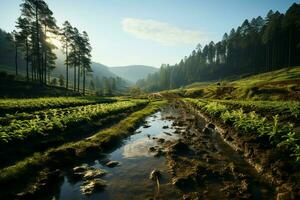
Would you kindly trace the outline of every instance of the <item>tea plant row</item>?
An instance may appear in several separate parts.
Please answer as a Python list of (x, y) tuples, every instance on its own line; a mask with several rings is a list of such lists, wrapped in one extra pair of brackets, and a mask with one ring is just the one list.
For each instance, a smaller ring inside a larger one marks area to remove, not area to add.
[(120, 113), (139, 106), (147, 104), (147, 101), (141, 100), (135, 100), (131, 101), (119, 102), (107, 104), (100, 104), (83, 106), (79, 106), (74, 108), (66, 109), (52, 109), (44, 112), (43, 118), (38, 115), (31, 119), (20, 120), (14, 119), (4, 126), (0, 125), (0, 143), (8, 143), (17, 140), (25, 140), (31, 137), (40, 136), (42, 135), (47, 136), (50, 132), (54, 130), (58, 132), (62, 131), (69, 126), (73, 126), (79, 123), (87, 122), (104, 117), (111, 114)]
[(52, 108), (63, 108), (65, 107), (76, 106), (94, 104), (103, 102), (110, 102), (114, 100), (108, 99), (98, 98), (94, 98), (72, 97), (47, 97), (45, 98), (39, 98), (17, 99), (0, 99), (0, 115), (4, 115), (10, 113), (28, 112)]
[(286, 150), (290, 152), (290, 156), (295, 158), (296, 160), (300, 162), (300, 139), (299, 134), (297, 134), (292, 123), (280, 123), (279, 118), (279, 114), (275, 115), (271, 121), (264, 117), (258, 114), (254, 111), (250, 112), (245, 112), (242, 108), (233, 110), (228, 106), (220, 102), (212, 101), (208, 102), (203, 100), (189, 99), (185, 99), (185, 101), (194, 105), (202, 111), (210, 115), (210, 116), (218, 118), (228, 125), (232, 125), (236, 128), (243, 133), (252, 134), (256, 134), (260, 137), (266, 137), (270, 140), (270, 145)]

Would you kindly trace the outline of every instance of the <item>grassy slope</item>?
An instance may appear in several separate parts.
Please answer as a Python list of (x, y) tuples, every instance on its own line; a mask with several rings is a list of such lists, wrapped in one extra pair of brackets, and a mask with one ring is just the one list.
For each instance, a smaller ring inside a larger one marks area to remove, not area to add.
[[(17, 163), (17, 164), (0, 170), (0, 183), (3, 187), (0, 188), (0, 194), (5, 197), (21, 191), (27, 185), (31, 182), (34, 183), (39, 172), (47, 167), (51, 169), (54, 169), (71, 165), (96, 152), (99, 157), (99, 153), (104, 151), (120, 141), (123, 138), (133, 133), (133, 131), (136, 127), (145, 117), (159, 109), (167, 101), (159, 101), (157, 102), (152, 102), (145, 108), (139, 111), (133, 113), (119, 123), (96, 134), (94, 136), (82, 141), (66, 144), (59, 147), (51, 149), (44, 153), (38, 153), (31, 157)], [(33, 186), (27, 189), (31, 190)], [(13, 188), (13, 192), (11, 188)]]
[(230, 82), (221, 82), (219, 87), (216, 82), (198, 82), (187, 86), (182, 89), (177, 89), (163, 92), (166, 93), (170, 93), (177, 94), (181, 96), (190, 97), (203, 97), (208, 98), (231, 99), (240, 99), (281, 100), (300, 100), (300, 67), (291, 67), (287, 68), (251, 76), (238, 80)]

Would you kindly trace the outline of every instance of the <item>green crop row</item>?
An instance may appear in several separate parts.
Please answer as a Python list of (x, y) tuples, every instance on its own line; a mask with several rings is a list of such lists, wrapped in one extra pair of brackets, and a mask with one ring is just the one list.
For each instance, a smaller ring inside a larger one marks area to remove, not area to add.
[(114, 101), (110, 99), (94, 98), (72, 97), (49, 97), (45, 98), (40, 98), (18, 99), (0, 99), (0, 114), (3, 115), (10, 113), (15, 113), (31, 111), (35, 111), (44, 109), (55, 108), (63, 108), (65, 107), (76, 106), (94, 104), (103, 102), (110, 102)]
[(97, 118), (109, 115), (109, 114), (118, 113), (147, 103), (147, 101), (139, 100), (132, 101), (119, 102), (108, 104), (100, 104), (83, 106), (79, 106), (75, 108), (62, 110), (58, 109), (52, 109), (45, 113), (45, 114), (42, 118), (37, 114), (35, 118), (27, 120), (19, 120), (13, 119), (9, 124), (4, 126), (0, 125), (0, 143), (6, 143), (17, 140), (24, 140), (32, 136), (39, 135), (46, 135), (53, 130), (62, 130), (70, 125), (91, 120)]
[[(80, 105), (78, 106), (62, 108), (57, 108), (41, 110), (27, 113), (28, 112), (23, 112), (12, 114), (7, 114), (4, 116), (0, 117), (0, 125), (6, 125), (10, 123), (11, 121), (16, 120), (29, 120), (37, 118), (46, 119), (50, 116), (50, 117), (54, 115), (59, 115), (67, 113), (74, 112), (82, 110), (83, 106), (84, 107), (89, 105)], [(88, 104), (91, 105), (95, 105), (93, 104)]]
[(296, 118), (300, 117), (300, 102), (292, 101), (252, 101), (246, 100), (248, 101), (234, 100), (214, 100), (214, 101), (226, 104), (227, 105), (233, 105), (245, 108), (248, 108), (257, 111), (269, 112), (270, 111), (273, 113), (279, 113), (282, 115), (287, 115)]
[(291, 157), (295, 157), (297, 161), (300, 161), (300, 137), (295, 131), (293, 124), (289, 123), (283, 123), (285, 124), (279, 122), (279, 115), (275, 115), (272, 121), (270, 121), (258, 114), (254, 111), (246, 113), (243, 109), (231, 110), (230, 107), (219, 102), (214, 101), (210, 102), (201, 101), (193, 99), (185, 99), (185, 101), (191, 103), (196, 106), (203, 111), (214, 117), (220, 118), (223, 122), (227, 124), (232, 125), (243, 133), (247, 133), (251, 134), (256, 133), (260, 137), (268, 137), (271, 145), (277, 147), (282, 148), (289, 151)]

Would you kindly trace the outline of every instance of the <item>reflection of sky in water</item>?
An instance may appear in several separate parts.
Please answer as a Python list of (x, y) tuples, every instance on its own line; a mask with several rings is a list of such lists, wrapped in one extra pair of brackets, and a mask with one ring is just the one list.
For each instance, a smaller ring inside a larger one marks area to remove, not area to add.
[[(172, 121), (168, 120), (162, 120), (161, 117), (161, 112), (159, 112), (152, 116), (148, 117), (146, 120), (147, 124), (151, 126), (147, 128), (141, 127), (135, 131), (139, 133), (139, 134), (132, 135), (127, 141), (126, 139), (125, 145), (121, 148), (122, 156), (126, 158), (129, 158), (141, 156), (147, 156), (145, 157), (153, 156), (149, 151), (149, 147), (151, 147), (157, 145), (157, 142), (151, 138), (148, 138), (148, 134), (152, 137), (163, 138), (167, 140), (171, 140), (177, 137), (174, 135), (169, 136), (163, 133), (164, 132), (170, 133), (174, 133), (174, 129), (170, 128), (171, 127), (172, 123)], [(163, 130), (163, 126), (168, 126), (169, 128)]]
[[(168, 109), (161, 112), (158, 112), (146, 118), (146, 124), (151, 126), (147, 128), (141, 127), (135, 131), (135, 134), (124, 140), (122, 146), (106, 156), (111, 160), (115, 160), (121, 162), (120, 166), (113, 168), (109, 168), (97, 161), (91, 166), (98, 168), (104, 169), (110, 173), (102, 178), (108, 181), (109, 185), (104, 191), (88, 196), (81, 195), (80, 186), (83, 182), (73, 183), (69, 182), (67, 177), (61, 187), (61, 190), (57, 199), (65, 200), (86, 199), (129, 199), (127, 198), (136, 199), (147, 199), (153, 196), (155, 185), (148, 177), (150, 172), (155, 168), (160, 169), (166, 179), (170, 178), (166, 169), (164, 157), (158, 158), (153, 157), (149, 151), (148, 148), (159, 144), (151, 137), (162, 138), (169, 140), (176, 139), (179, 135), (174, 134), (175, 129), (171, 128), (173, 120), (166, 120), (163, 118), (169, 115), (176, 116), (176, 113), (171, 113)], [(165, 199), (177, 199), (176, 192), (174, 192), (173, 188), (166, 184), (162, 184), (161, 186), (164, 190), (163, 194), (169, 197)], [(163, 130), (163, 126), (168, 126), (169, 128)], [(164, 133), (165, 132), (173, 134), (170, 136)], [(150, 135), (151, 139), (147, 137)]]

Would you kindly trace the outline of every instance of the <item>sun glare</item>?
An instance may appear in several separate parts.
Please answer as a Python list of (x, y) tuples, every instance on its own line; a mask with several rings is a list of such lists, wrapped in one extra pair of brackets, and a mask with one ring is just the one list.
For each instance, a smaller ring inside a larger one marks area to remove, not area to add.
[(53, 34), (49, 34), (47, 37), (47, 41), (54, 45), (58, 48), (60, 48), (62, 46), (59, 36)]

